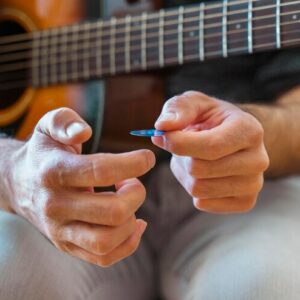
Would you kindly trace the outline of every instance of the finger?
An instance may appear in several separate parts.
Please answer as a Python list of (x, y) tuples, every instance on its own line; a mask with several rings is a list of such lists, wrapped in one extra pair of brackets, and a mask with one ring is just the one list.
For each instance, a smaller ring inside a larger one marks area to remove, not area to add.
[(72, 243), (94, 254), (99, 255), (104, 255), (109, 253), (118, 246), (126, 240), (133, 234), (136, 229), (137, 224), (136, 219), (133, 215), (130, 219), (120, 226), (102, 226), (96, 225), (80, 222), (73, 222), (65, 226), (64, 227), (61, 234), (61, 238), (63, 241)]
[(248, 176), (233, 176), (217, 178), (203, 179), (197, 179), (187, 174), (181, 165), (179, 165), (176, 161), (172, 159), (171, 166), (172, 171), (177, 179), (185, 189), (192, 197), (196, 197), (205, 199), (237, 196), (246, 195), (257, 193), (260, 191), (263, 185), (263, 177), (262, 173)]
[(89, 125), (74, 111), (68, 108), (61, 108), (49, 112), (45, 115), (42, 118), (38, 123), (35, 129), (38, 132), (48, 136), (57, 141), (63, 144), (68, 145), (77, 145), (85, 142), (91, 137), (92, 131)]
[(169, 131), (179, 130), (185, 128), (190, 125), (200, 121), (202, 118), (207, 117), (210, 112), (216, 105), (216, 99), (209, 97), (202, 93), (196, 92), (190, 91), (192, 92), (186, 92), (181, 95), (173, 97), (165, 103), (161, 114), (155, 124), (155, 127), (160, 130)]
[(233, 117), (233, 116), (223, 121), (223, 123), (211, 129), (200, 131), (195, 131), (189, 130), (181, 131), (167, 132), (163, 137), (153, 137), (152, 140), (154, 144), (163, 149), (177, 155), (184, 156), (189, 156), (195, 158), (207, 160), (215, 160), (229, 155), (238, 151), (256, 146), (263, 141), (263, 130), (258, 123), (252, 128), (253, 126), (240, 117)]
[(78, 221), (101, 225), (116, 226), (124, 224), (138, 209), (144, 202), (146, 194), (145, 188), (139, 180), (135, 179), (131, 179), (126, 181), (115, 193), (111, 192), (94, 193), (86, 192), (80, 192), (73, 194), (69, 200), (62, 201), (58, 204), (53, 212), (56, 216), (60, 214), (62, 219), (66, 221)]
[(138, 177), (143, 175), (155, 166), (155, 155), (149, 150), (139, 150), (127, 153), (117, 154), (106, 153), (87, 155), (73, 155), (69, 160), (65, 168), (60, 168), (58, 171), (58, 177), (60, 185), (65, 186), (79, 187), (102, 186), (110, 186), (126, 179)]
[(88, 262), (98, 265), (102, 267), (108, 267), (117, 262), (129, 256), (135, 252), (139, 245), (142, 236), (146, 228), (147, 223), (139, 219), (138, 225), (134, 233), (123, 243), (109, 254), (107, 255), (97, 255), (89, 252), (73, 244), (67, 243), (64, 245), (66, 246), (61, 248), (65, 251), (72, 255), (82, 259)]
[(253, 209), (257, 201), (257, 195), (249, 195), (241, 197), (230, 197), (211, 199), (204, 199), (194, 198), (193, 200), (194, 206), (198, 209), (202, 211), (219, 214), (238, 213), (243, 213), (248, 212)]
[(182, 166), (188, 174), (195, 178), (200, 179), (216, 178), (232, 176), (245, 175), (256, 174), (260, 172), (264, 172), (268, 166), (268, 157), (265, 149), (262, 144), (259, 149), (243, 150), (216, 160), (211, 160), (211, 161), (182, 156), (176, 156), (175, 158), (178, 164)]

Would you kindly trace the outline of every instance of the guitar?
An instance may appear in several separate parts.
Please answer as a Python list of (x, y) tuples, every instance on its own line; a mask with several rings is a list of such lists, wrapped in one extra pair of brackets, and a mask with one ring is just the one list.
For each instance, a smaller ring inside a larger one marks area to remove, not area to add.
[[(95, 133), (89, 145), (89, 151), (96, 151), (99, 144), (102, 123), (104, 117), (103, 140), (115, 150), (120, 150), (118, 133), (114, 130), (123, 129), (123, 133), (127, 134), (129, 129), (137, 128), (140, 123), (144, 127), (151, 127), (161, 108), (163, 101), (163, 86), (162, 81), (144, 72), (219, 57), (225, 57), (298, 46), (300, 42), (300, 0), (235, 0), (203, 3), (149, 12), (145, 11), (122, 16), (83, 22), (85, 17), (83, 0), (49, 1), (2, 0), (0, 7), (0, 130), (5, 133), (13, 133), (17, 138), (24, 139), (29, 135), (40, 117), (48, 111), (58, 107), (65, 106), (76, 109), (91, 125)], [(151, 98), (152, 115), (145, 109)], [(135, 98), (134, 102), (122, 102), (124, 97)], [(113, 113), (104, 112), (104, 101)], [(88, 86), (80, 84), (89, 81), (96, 82)], [(111, 130), (111, 138), (105, 138), (108, 130)], [(106, 100), (104, 93), (104, 83), (107, 87)], [(133, 77), (123, 76), (129, 74), (138, 74)], [(138, 109), (133, 108), (138, 101)], [(112, 117), (117, 112), (117, 119)], [(123, 140), (131, 141), (123, 136)]]

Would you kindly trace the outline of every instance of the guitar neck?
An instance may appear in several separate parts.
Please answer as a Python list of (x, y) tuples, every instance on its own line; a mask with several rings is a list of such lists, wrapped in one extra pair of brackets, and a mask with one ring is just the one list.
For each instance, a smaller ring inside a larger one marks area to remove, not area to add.
[(45, 31), (35, 32), (32, 39), (31, 84), (36, 87), (87, 80), (121, 74), (147, 70), (192, 62), (203, 61), (210, 58), (225, 57), (300, 45), (300, 1), (296, 0), (225, 0), (221, 2), (204, 3), (172, 9), (161, 10), (154, 13), (129, 16), (53, 29)]

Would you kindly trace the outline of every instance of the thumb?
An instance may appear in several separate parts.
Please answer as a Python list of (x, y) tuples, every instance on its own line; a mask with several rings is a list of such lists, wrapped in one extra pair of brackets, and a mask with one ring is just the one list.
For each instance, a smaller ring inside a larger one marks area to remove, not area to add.
[(91, 137), (92, 131), (89, 125), (74, 111), (68, 108), (60, 108), (49, 112), (43, 116), (36, 126), (35, 130), (43, 134), (48, 136), (56, 141), (66, 145), (76, 145), (81, 144), (85, 142)]
[(207, 96), (199, 92), (185, 92), (184, 94), (174, 97), (167, 101), (164, 106), (161, 114), (157, 120), (155, 124), (155, 128), (159, 130), (169, 131), (176, 130), (180, 130), (185, 128), (198, 122), (201, 115), (211, 108), (213, 104), (210, 97)]

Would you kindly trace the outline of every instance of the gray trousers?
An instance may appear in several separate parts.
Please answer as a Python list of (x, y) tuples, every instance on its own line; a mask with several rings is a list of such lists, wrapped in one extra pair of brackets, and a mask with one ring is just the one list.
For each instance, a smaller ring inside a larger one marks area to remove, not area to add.
[(147, 232), (138, 250), (134, 255), (107, 269), (92, 265), (59, 251), (31, 225), (21, 218), (4, 212), (0, 212), (0, 300), (67, 300), (71, 299), (106, 300), (153, 300), (158, 299), (175, 300), (179, 299), (194, 300), (283, 300), (300, 299), (300, 177), (296, 177), (266, 182), (256, 208), (248, 214), (236, 215), (215, 215), (197, 212), (193, 207), (191, 199), (175, 180), (165, 165), (154, 171), (148, 186), (148, 199), (139, 214), (149, 222)]

